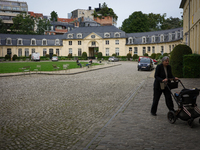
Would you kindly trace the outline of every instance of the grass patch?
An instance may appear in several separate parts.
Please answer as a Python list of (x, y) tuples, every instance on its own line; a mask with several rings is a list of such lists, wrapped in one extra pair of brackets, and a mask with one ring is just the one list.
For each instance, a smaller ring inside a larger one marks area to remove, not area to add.
[[(20, 72), (22, 71), (18, 69), (21, 68), (23, 68), (25, 66), (29, 66), (31, 67), (31, 71), (32, 71), (37, 68), (36, 67), (37, 65), (41, 65), (41, 71), (54, 71), (52, 64), (53, 66), (54, 64), (58, 66), (59, 68), (60, 66), (59, 70), (63, 70), (63, 64), (69, 64), (69, 65), (68, 69), (79, 68), (81, 68), (75, 63), (77, 62), (61, 62), (57, 61), (59, 62), (12, 62), (4, 63), (0, 63), (0, 73), (11, 73)], [(80, 63), (85, 65), (86, 64), (89, 62), (80, 62)], [(94, 65), (98, 65), (98, 63), (94, 63)]]

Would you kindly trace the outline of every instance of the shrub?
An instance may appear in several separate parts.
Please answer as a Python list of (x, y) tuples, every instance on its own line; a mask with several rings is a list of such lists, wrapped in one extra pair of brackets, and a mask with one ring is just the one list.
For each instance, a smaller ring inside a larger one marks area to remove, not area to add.
[(148, 56), (148, 54), (146, 53), (142, 56)]
[(161, 53), (157, 53), (156, 56), (156, 60), (157, 58), (158, 60), (161, 55)]
[(138, 59), (140, 57), (136, 54), (134, 54), (133, 57), (133, 59)]
[(169, 54), (168, 53), (164, 53), (163, 56), (169, 56)]
[(87, 60), (87, 53), (85, 52), (82, 53), (82, 58), (86, 60)]
[(6, 56), (5, 54), (5, 59), (8, 60), (12, 59), (11, 58), (11, 56), (7, 54)]
[(156, 54), (154, 53), (152, 53), (150, 57), (153, 59), (156, 59)]
[(117, 57), (116, 56), (115, 52), (114, 54), (111, 55), (113, 56)]
[(72, 58), (72, 54), (68, 54), (68, 58)]
[(129, 52), (127, 55), (127, 59), (130, 60), (131, 56), (131, 54)]
[(200, 63), (200, 55), (196, 54), (189, 54), (191, 55), (187, 55), (183, 56), (183, 77), (186, 78), (200, 78), (200, 69), (199, 65)]
[(172, 70), (173, 75), (177, 77), (183, 77), (183, 56), (185, 55), (192, 54), (192, 51), (190, 47), (186, 45), (180, 44), (176, 46), (173, 50), (170, 57), (170, 63)]
[(97, 57), (98, 59), (102, 59), (102, 53), (100, 52), (98, 52)]
[(48, 54), (46, 54), (46, 58), (50, 58), (50, 55)]
[(18, 58), (16, 54), (14, 54), (13, 57), (13, 61), (17, 60)]
[(57, 54), (53, 54), (53, 56), (57, 56)]

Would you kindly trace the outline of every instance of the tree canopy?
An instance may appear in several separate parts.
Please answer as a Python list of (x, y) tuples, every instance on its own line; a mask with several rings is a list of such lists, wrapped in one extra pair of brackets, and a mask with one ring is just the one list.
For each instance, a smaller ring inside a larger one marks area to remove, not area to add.
[(144, 14), (140, 11), (135, 11), (137, 12), (133, 12), (129, 17), (130, 18), (125, 19), (122, 24), (121, 30), (125, 31), (127, 33), (140, 32), (144, 32), (162, 30), (171, 29), (181, 27), (183, 26), (183, 22), (182, 19), (170, 17), (170, 18), (165, 19), (166, 15), (167, 14), (162, 14), (164, 15), (150, 13), (148, 14)]
[(0, 20), (0, 33), (7, 33), (7, 28), (5, 24), (5, 22), (4, 24), (1, 18)]
[(57, 12), (53, 11), (51, 12), (51, 16), (50, 20), (53, 21), (57, 21), (58, 16)]

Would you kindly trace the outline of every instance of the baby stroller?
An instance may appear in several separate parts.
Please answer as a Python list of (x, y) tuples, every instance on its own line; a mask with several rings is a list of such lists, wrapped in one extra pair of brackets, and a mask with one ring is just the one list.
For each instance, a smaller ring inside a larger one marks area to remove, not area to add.
[[(183, 88), (180, 93), (174, 93), (174, 94), (171, 92), (172, 97), (173, 97), (176, 102), (178, 106), (178, 110), (176, 111), (169, 111), (167, 115), (168, 119), (168, 121), (172, 124), (174, 124), (178, 118), (179, 118), (184, 121), (188, 121), (187, 122), (190, 127), (192, 127), (193, 122), (195, 118), (200, 117), (200, 111), (197, 107), (196, 100), (200, 90), (196, 88), (192, 89), (186, 89), (182, 83), (180, 80), (174, 81), (172, 79), (172, 82), (167, 84), (166, 87), (171, 91), (171, 89), (178, 88), (178, 83), (181, 83), (181, 84), (183, 87)], [(199, 118), (199, 122), (200, 124), (200, 120)]]

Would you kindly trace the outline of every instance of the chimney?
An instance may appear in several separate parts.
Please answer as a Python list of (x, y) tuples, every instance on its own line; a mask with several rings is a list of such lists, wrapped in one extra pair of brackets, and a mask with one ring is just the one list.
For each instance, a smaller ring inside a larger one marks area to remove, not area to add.
[(99, 8), (101, 8), (101, 3), (99, 3)]

